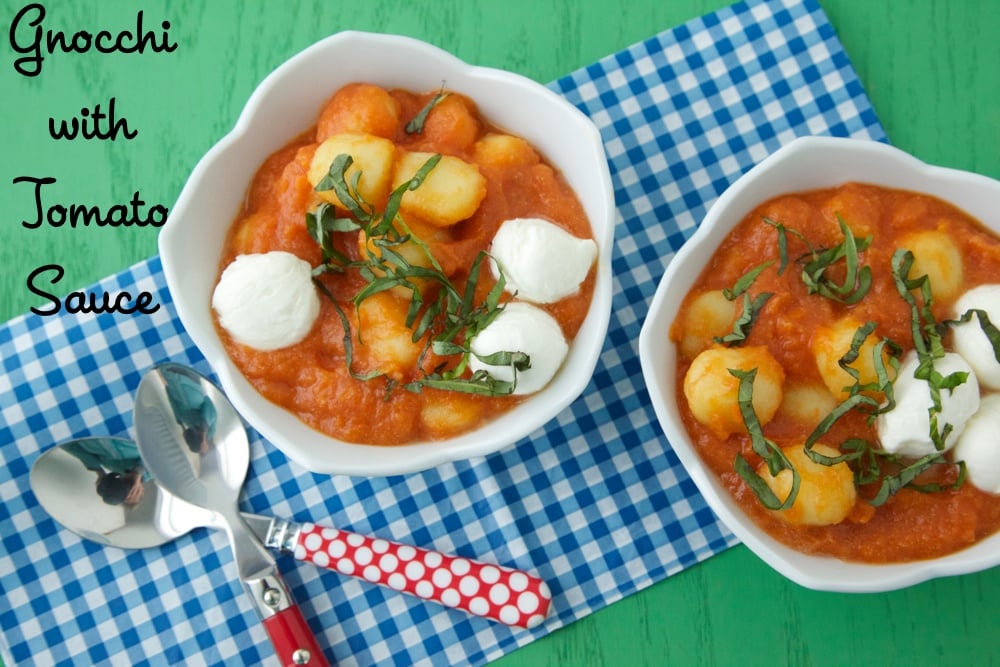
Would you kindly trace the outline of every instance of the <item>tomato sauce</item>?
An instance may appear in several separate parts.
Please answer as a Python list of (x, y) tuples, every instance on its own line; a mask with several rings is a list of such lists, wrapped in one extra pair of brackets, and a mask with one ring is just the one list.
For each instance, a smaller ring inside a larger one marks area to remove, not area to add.
[[(420, 151), (457, 157), (476, 166), (486, 181), (486, 193), (474, 215), (444, 230), (407, 217), (406, 222), (425, 243), (456, 288), (464, 290), (470, 268), (480, 251), (486, 250), (502, 221), (519, 217), (541, 217), (584, 239), (593, 236), (580, 202), (560, 174), (530, 145), (496, 127), (480, 115), (474, 101), (453, 92), (432, 108), (420, 133), (407, 133), (404, 126), (426, 106), (437, 92), (423, 93), (383, 89), (366, 84), (351, 84), (336, 92), (318, 113), (317, 125), (267, 158), (259, 168), (229, 234), (220, 263), (220, 273), (237, 255), (281, 250), (293, 253), (315, 267), (322, 263), (321, 249), (306, 231), (305, 217), (321, 200), (307, 177), (311, 159), (324, 138), (340, 133), (372, 135), (393, 141), (397, 151)], [(419, 394), (398, 387), (387, 394), (384, 378), (366, 381), (351, 377), (346, 364), (343, 325), (331, 301), (322, 297), (320, 315), (309, 336), (301, 342), (279, 350), (263, 352), (235, 343), (222, 327), (216, 326), (230, 357), (255, 388), (269, 400), (293, 412), (308, 425), (335, 438), (358, 443), (390, 445), (447, 437), (472, 429), (515, 406), (523, 398), (511, 396), (491, 397), (425, 388)], [(365, 283), (356, 272), (339, 275), (325, 274), (320, 278), (348, 317), (352, 332), (355, 370), (363, 372), (379, 366), (365, 342), (365, 321), (360, 324), (351, 299)], [(577, 294), (543, 307), (558, 320), (568, 341), (576, 335), (589, 308), (595, 280), (593, 268)], [(356, 233), (338, 235), (338, 248), (356, 261), (361, 256)], [(480, 299), (496, 284), (485, 262), (476, 283)], [(402, 383), (415, 379), (430, 363), (397, 369), (394, 378)], [(398, 307), (389, 302), (380, 310), (375, 327)], [(488, 140), (497, 136), (507, 139), (499, 150)]]
[[(938, 322), (951, 318), (951, 307), (959, 295), (977, 285), (1000, 282), (1000, 239), (970, 216), (941, 200), (925, 195), (851, 182), (838, 188), (788, 194), (763, 203), (750, 213), (726, 236), (688, 295), (671, 330), (671, 339), (678, 344), (685, 335), (685, 319), (695, 297), (707, 291), (732, 287), (736, 280), (769, 258), (776, 261), (754, 281), (750, 293), (772, 292), (744, 345), (766, 346), (785, 371), (785, 385), (824, 385), (811, 345), (817, 329), (849, 314), (860, 322), (877, 322), (876, 334), (896, 342), (905, 351), (913, 348), (909, 307), (895, 287), (890, 261), (896, 248), (907, 247), (916, 232), (940, 231), (959, 250), (960, 266), (943, 265), (941, 283), (955, 280), (955, 286), (934, 295), (933, 310)], [(693, 417), (682, 388), (693, 355), (680, 353), (676, 381), (684, 424), (701, 456), (748, 515), (768, 534), (800, 551), (871, 563), (900, 562), (933, 558), (962, 549), (1000, 529), (1000, 497), (979, 490), (967, 481), (958, 489), (925, 494), (905, 487), (878, 508), (867, 502), (875, 490), (861, 488), (853, 510), (843, 522), (826, 526), (794, 525), (779, 518), (778, 511), (766, 510), (733, 467), (736, 455), (741, 454), (756, 468), (761, 460), (752, 450), (746, 432), (720, 437)], [(795, 260), (809, 249), (798, 237), (788, 235), (789, 268), (778, 276), (779, 255), (776, 227), (763, 222), (764, 217), (798, 231), (817, 248), (832, 247), (844, 240), (836, 216), (848, 224), (856, 237), (872, 236), (871, 246), (860, 254), (861, 262), (871, 268), (873, 285), (858, 304), (847, 305), (807, 292)], [(763, 433), (781, 447), (804, 442), (815, 426), (779, 410), (773, 420), (763, 426)], [(853, 436), (877, 443), (876, 432), (859, 411), (840, 419), (820, 441), (834, 446)], [(958, 466), (938, 466), (921, 480), (949, 484), (956, 479)]]

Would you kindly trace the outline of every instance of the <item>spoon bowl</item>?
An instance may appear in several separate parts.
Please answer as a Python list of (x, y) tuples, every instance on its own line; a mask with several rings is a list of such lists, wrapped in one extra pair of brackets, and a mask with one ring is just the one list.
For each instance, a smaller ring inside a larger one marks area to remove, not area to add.
[(143, 467), (136, 444), (128, 439), (109, 437), (76, 439), (50, 449), (36, 459), (29, 476), (30, 487), (43, 508), (61, 524), (77, 535), (101, 544), (129, 549), (159, 546), (188, 531), (192, 526), (175, 534), (157, 519), (163, 515), (164, 494)]
[(227, 514), (234, 513), (249, 465), (249, 443), (244, 424), (221, 391), (212, 383), (192, 369), (176, 364), (164, 364), (155, 368), (143, 378), (137, 393), (135, 406), (139, 448), (146, 465), (155, 470), (159, 484), (176, 496), (190, 503)]

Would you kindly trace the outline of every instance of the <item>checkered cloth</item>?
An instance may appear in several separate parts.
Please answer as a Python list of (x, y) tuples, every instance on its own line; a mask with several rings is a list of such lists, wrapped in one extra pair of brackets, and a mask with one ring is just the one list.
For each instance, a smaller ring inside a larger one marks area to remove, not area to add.
[[(828, 20), (814, 0), (743, 2), (668, 31), (560, 79), (551, 85), (591, 117), (601, 130), (610, 160), (618, 211), (613, 312), (604, 352), (586, 393), (547, 426), (503, 452), (406, 476), (370, 479), (311, 474), (251, 432), (251, 469), (240, 504), (244, 510), (324, 523), (532, 571), (547, 580), (554, 594), (551, 618), (535, 630), (514, 630), (286, 558), (278, 563), (321, 644), (338, 664), (482, 664), (728, 548), (736, 540), (707, 508), (659, 429), (642, 380), (635, 346), (644, 314), (664, 267), (721, 192), (753, 164), (798, 135), (828, 134), (885, 140), (884, 134)], [(200, 529), (161, 548), (128, 552), (83, 541), (50, 520), (29, 489), (29, 469), (40, 451), (76, 435), (130, 435), (132, 398), (143, 371), (157, 361), (174, 360), (211, 372), (177, 320), (156, 257), (99, 283), (100, 290), (149, 290), (163, 306), (154, 316), (21, 316), (0, 328), (0, 629), (7, 664), (278, 665), (271, 646), (241, 588), (224, 534)]]

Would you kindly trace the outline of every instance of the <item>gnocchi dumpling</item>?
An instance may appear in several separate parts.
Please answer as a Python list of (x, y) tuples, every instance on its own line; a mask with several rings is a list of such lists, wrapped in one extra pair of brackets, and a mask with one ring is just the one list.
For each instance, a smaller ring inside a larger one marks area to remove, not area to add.
[(914, 257), (909, 277), (914, 279), (926, 274), (930, 282), (932, 294), (936, 299), (950, 300), (958, 296), (963, 284), (964, 267), (960, 250), (950, 236), (941, 231), (933, 230), (908, 233), (899, 242), (900, 247), (910, 250)]
[[(845, 316), (829, 324), (817, 327), (810, 341), (810, 347), (815, 359), (817, 368), (826, 386), (833, 395), (842, 400), (848, 396), (850, 387), (856, 382), (849, 372), (839, 365), (840, 360), (850, 351), (855, 334), (864, 325), (852, 316)], [(875, 348), (879, 339), (874, 333), (867, 337), (858, 350), (858, 357), (849, 366), (858, 373), (858, 380), (862, 385), (878, 381), (875, 360)], [(883, 348), (881, 355), (883, 364), (889, 374), (889, 380), (894, 379), (889, 361), (889, 353)]]
[(727, 437), (731, 434), (747, 432), (738, 401), (739, 379), (730, 373), (731, 369), (744, 371), (757, 370), (753, 388), (752, 404), (759, 422), (765, 426), (774, 416), (783, 398), (784, 370), (765, 346), (751, 346), (735, 348), (716, 346), (705, 350), (695, 357), (684, 378), (683, 389), (689, 408), (696, 419), (721, 437)]
[(451, 154), (465, 153), (473, 146), (481, 129), (474, 103), (459, 94), (450, 93), (440, 100), (426, 117), (421, 133), (425, 139), (438, 145), (443, 152)]
[(483, 404), (475, 397), (455, 392), (438, 395), (434, 401), (425, 402), (422, 406), (420, 412), (420, 420), (429, 434), (433, 438), (444, 438), (471, 429), (483, 416)]
[[(774, 514), (789, 524), (815, 526), (831, 525), (843, 522), (851, 512), (857, 499), (853, 473), (845, 461), (829, 466), (817, 463), (808, 456), (803, 446), (782, 447), (782, 452), (801, 477), (797, 496), (790, 507), (782, 510), (774, 510)], [(775, 476), (771, 476), (766, 463), (762, 463), (757, 472), (774, 493), (779, 500), (784, 501), (791, 491), (793, 476), (791, 470), (782, 470)], [(840, 452), (832, 447), (822, 444), (815, 444), (812, 451), (830, 458), (839, 456)]]
[(326, 104), (321, 112), (317, 122), (316, 140), (321, 142), (336, 134), (344, 134), (373, 135), (390, 139), (395, 138), (400, 122), (400, 106), (396, 99), (386, 90), (376, 85), (365, 83), (351, 83), (339, 89)]
[(477, 141), (474, 146), (474, 158), (477, 164), (487, 168), (492, 167), (505, 167), (528, 166), (540, 163), (540, 156), (530, 144), (522, 138), (511, 135), (494, 133), (486, 135)]
[(687, 358), (693, 357), (701, 351), (712, 345), (714, 338), (724, 336), (731, 332), (737, 315), (736, 303), (726, 298), (721, 290), (711, 290), (702, 293), (692, 300), (681, 323), (681, 337), (679, 342), (681, 354)]
[[(337, 156), (344, 154), (350, 155), (354, 161), (345, 174), (347, 184), (353, 184), (355, 176), (360, 171), (357, 187), (358, 194), (367, 202), (380, 207), (387, 198), (393, 172), (393, 167), (396, 148), (392, 141), (371, 135), (336, 134), (323, 141), (316, 149), (307, 172), (308, 181), (315, 187), (329, 172), (330, 166)], [(333, 190), (318, 191), (319, 196), (331, 203), (344, 208), (344, 205)]]
[(255, 212), (240, 220), (235, 224), (230, 243), (234, 250), (236, 255), (247, 255), (267, 252), (268, 248), (277, 226), (277, 221), (272, 214), (265, 212)]
[[(442, 227), (452, 225), (473, 216), (486, 194), (486, 181), (476, 166), (453, 156), (443, 155), (418, 188), (406, 192), (401, 199), (400, 210), (405, 215), (410, 214), (429, 224)], [(415, 151), (404, 153), (397, 159), (392, 187), (396, 187), (415, 176), (419, 170), (434, 154)]]
[(422, 343), (412, 341), (412, 331), (404, 324), (409, 303), (388, 292), (381, 292), (364, 299), (358, 309), (359, 319), (358, 330), (355, 336), (355, 349), (362, 372), (380, 371), (396, 380), (404, 380), (403, 374), (415, 365), (422, 350)]
[(831, 229), (838, 235), (840, 234), (838, 217), (846, 223), (856, 237), (865, 237), (871, 234), (877, 229), (882, 213), (882, 209), (878, 199), (867, 194), (865, 190), (854, 185), (848, 185), (841, 188), (822, 205), (821, 210), (825, 218), (832, 222)]
[(779, 409), (779, 413), (790, 419), (811, 429), (820, 423), (825, 417), (831, 413), (838, 404), (837, 400), (824, 384), (808, 382), (785, 385), (783, 393), (783, 400)]

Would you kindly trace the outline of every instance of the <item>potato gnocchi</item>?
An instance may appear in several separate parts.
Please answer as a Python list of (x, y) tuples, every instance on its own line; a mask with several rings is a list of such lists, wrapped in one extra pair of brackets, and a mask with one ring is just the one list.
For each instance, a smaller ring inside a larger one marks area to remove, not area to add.
[[(724, 239), (683, 301), (669, 334), (678, 358), (676, 381), (679, 408), (686, 428), (702, 458), (749, 516), (773, 537), (801, 551), (866, 562), (896, 562), (937, 557), (960, 549), (1000, 529), (1000, 496), (963, 482), (958, 462), (950, 451), (918, 461), (911, 456), (894, 456), (880, 446), (880, 413), (895, 409), (897, 371), (915, 348), (950, 350), (953, 331), (980, 330), (978, 321), (954, 325), (956, 302), (975, 288), (1000, 283), (1000, 238), (950, 204), (922, 194), (851, 182), (837, 188), (787, 194), (759, 204)], [(946, 383), (976, 383), (970, 373), (953, 376), (942, 371), (940, 392), (951, 392)], [(900, 473), (907, 465), (920, 465), (916, 481)], [(927, 421), (932, 402), (913, 413)], [(935, 435), (921, 430), (916, 436), (930, 440)]]

